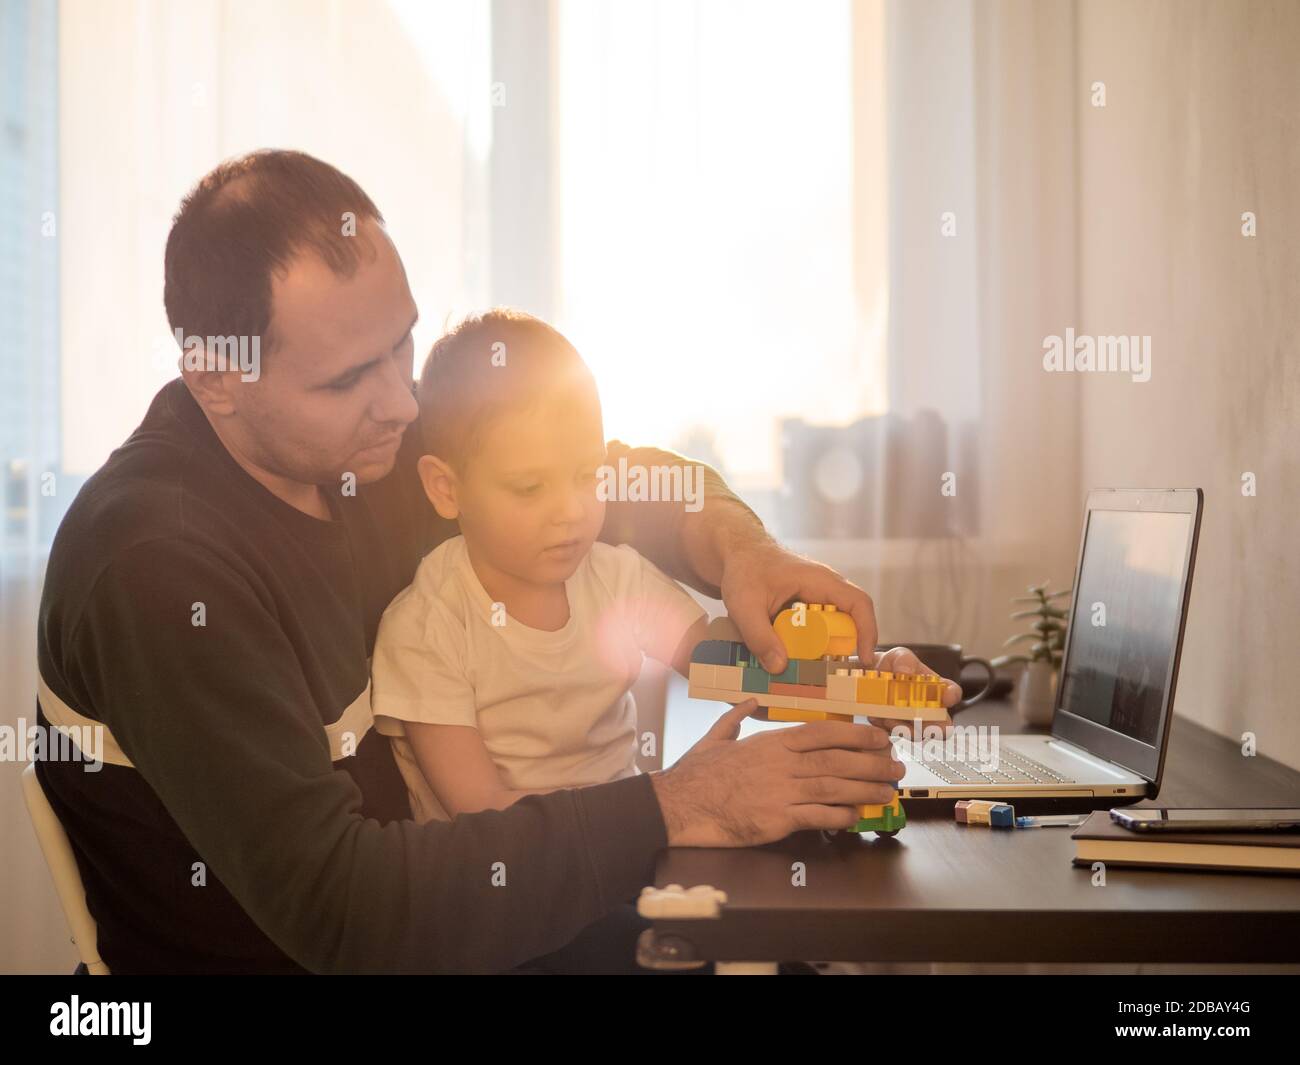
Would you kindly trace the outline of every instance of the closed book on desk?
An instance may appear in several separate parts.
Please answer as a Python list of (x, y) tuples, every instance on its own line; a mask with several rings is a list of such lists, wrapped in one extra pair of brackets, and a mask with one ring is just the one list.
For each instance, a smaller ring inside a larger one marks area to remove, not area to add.
[(1160, 868), (1207, 869), (1240, 872), (1274, 872), (1300, 874), (1300, 833), (1262, 832), (1225, 833), (1201, 832), (1170, 832), (1136, 833), (1113, 822), (1107, 810), (1093, 812), (1072, 834), (1076, 852), (1073, 864), (1085, 866), (1099, 860), (1109, 865)]

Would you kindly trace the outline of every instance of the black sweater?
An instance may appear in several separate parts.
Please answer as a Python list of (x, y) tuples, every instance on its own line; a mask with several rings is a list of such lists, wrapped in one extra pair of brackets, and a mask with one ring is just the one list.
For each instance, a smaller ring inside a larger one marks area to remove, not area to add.
[[(106, 725), (131, 764), (87, 773), (80, 762), (42, 762), (37, 773), (73, 843), (104, 960), (113, 972), (381, 972), (498, 970), (556, 949), (652, 879), (654, 856), (667, 840), (649, 776), (523, 799), (508, 809), (416, 825), (387, 740), (371, 728), (351, 756), (332, 761), (325, 728), (364, 692), (378, 620), (390, 599), (410, 581), (421, 556), (456, 530), (425, 502), (414, 470), (419, 441), (412, 426), (391, 475), (351, 496), (329, 493), (335, 521), (320, 521), (289, 506), (245, 473), (226, 450), (179, 378), (158, 391), (142, 424), (83, 487), (54, 539), (40, 607), (37, 663), (46, 686), (75, 712)], [(677, 546), (681, 505), (609, 504), (604, 537), (631, 541), (669, 573), (688, 577)], [(614, 443), (610, 456), (652, 464), (681, 459)], [(728, 493), (709, 471), (705, 499)]]

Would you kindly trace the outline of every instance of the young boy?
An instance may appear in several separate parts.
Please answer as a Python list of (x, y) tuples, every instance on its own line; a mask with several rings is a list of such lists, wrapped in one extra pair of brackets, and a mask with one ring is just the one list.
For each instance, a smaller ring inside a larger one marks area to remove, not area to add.
[(391, 736), (416, 820), (449, 819), (465, 812), (506, 807), (526, 794), (602, 783), (636, 773), (636, 716), (630, 687), (640, 672), (643, 652), (686, 673), (692, 648), (704, 636), (704, 613), (690, 596), (631, 548), (597, 543), (605, 510), (596, 488), (606, 449), (595, 381), (572, 345), (548, 324), (520, 312), (494, 311), (468, 319), (433, 345), (419, 382), (421, 428), (427, 453), (418, 464), (426, 496), (442, 517), (458, 520), (462, 535), (445, 542), (423, 560), (412, 584), (395, 598), (383, 616), (374, 653), (372, 703), (378, 730)]

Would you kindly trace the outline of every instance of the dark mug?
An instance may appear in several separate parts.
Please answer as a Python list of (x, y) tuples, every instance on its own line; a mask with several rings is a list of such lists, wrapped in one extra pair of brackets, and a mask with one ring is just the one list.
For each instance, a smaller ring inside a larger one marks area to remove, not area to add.
[(973, 663), (984, 669), (987, 675), (983, 685), (975, 694), (967, 696), (963, 687), (963, 699), (949, 710), (954, 711), (971, 706), (986, 697), (996, 678), (994, 667), (984, 658), (963, 656), (961, 645), (900, 642), (881, 645), (876, 648), (878, 652), (901, 646), (908, 648), (918, 657), (923, 664), (943, 678), (954, 681), (960, 686), (962, 669), (965, 665)]

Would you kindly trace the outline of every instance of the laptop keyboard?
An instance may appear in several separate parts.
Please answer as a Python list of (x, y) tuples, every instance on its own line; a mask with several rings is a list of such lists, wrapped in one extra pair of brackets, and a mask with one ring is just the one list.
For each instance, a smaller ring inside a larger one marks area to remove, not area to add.
[(995, 769), (992, 763), (960, 760), (922, 761), (924, 765), (948, 784), (1075, 784), (1073, 779), (1062, 775), (1034, 760), (1012, 751), (1000, 751)]

